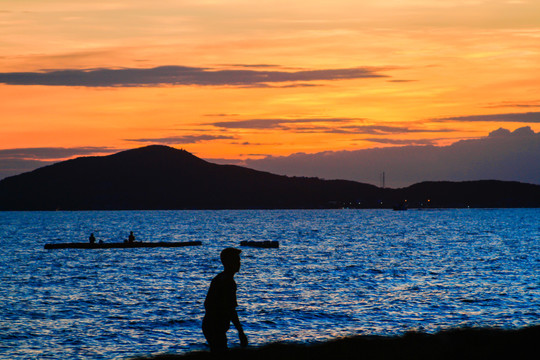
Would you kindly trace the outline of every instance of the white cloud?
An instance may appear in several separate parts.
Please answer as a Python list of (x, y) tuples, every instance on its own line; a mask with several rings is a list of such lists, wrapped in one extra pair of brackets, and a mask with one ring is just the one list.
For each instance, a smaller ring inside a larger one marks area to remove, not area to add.
[(536, 133), (529, 127), (524, 127), (511, 132), (505, 129), (496, 130), (484, 138), (460, 141), (449, 146), (440, 147), (434, 146), (407, 146), (369, 149), (353, 151), (323, 152), (312, 154), (299, 153), (284, 157), (271, 156), (257, 160), (245, 160), (244, 165), (254, 169), (292, 176), (313, 176), (328, 179), (345, 179), (380, 185), (380, 175), (384, 171), (386, 175), (386, 185), (390, 187), (404, 187), (422, 181), (459, 181), (489, 179), (526, 182), (540, 184), (540, 133)]

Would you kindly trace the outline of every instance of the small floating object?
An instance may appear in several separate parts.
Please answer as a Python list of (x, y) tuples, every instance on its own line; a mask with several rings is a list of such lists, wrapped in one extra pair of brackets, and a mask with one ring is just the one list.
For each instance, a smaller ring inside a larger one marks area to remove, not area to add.
[(241, 246), (245, 246), (261, 248), (279, 248), (279, 241), (241, 241), (240, 244)]
[(44, 245), (44, 249), (65, 249), (69, 248), (82, 249), (96, 249), (119, 248), (146, 248), (169, 247), (174, 247), (195, 246), (202, 245), (202, 241), (190, 241), (186, 242), (132, 242), (110, 243), (101, 242), (99, 243), (68, 243), (46, 244)]

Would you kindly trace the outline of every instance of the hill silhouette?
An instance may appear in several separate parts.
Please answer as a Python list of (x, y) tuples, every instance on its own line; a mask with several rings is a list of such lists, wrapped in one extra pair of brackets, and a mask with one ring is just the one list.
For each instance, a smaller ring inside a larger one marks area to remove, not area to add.
[(83, 157), (58, 163), (0, 181), (0, 210), (58, 210), (169, 209), (236, 209), (361, 207), (366, 208), (389, 207), (406, 199), (410, 207), (423, 206), (452, 207), (536, 207), (540, 206), (540, 186), (513, 182), (483, 181), (457, 183), (447, 182), (426, 182), (402, 189), (383, 189), (372, 185), (342, 180), (325, 180), (314, 178), (282, 176), (238, 166), (213, 164), (198, 158), (186, 151), (165, 146), (153, 145), (107, 156), (95, 157)]

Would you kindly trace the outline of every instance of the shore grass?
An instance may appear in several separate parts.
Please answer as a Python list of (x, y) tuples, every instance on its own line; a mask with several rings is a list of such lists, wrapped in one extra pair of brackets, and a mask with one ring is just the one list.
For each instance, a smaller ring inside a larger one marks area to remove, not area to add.
[(428, 360), (437, 359), (472, 359), (476, 360), (485, 359), (536, 359), (540, 353), (540, 326), (532, 326), (515, 330), (507, 330), (492, 328), (466, 328), (447, 330), (434, 334), (411, 332), (396, 337), (374, 336), (357, 336), (337, 339), (309, 345), (285, 343), (274, 343), (263, 346), (243, 349), (233, 349), (218, 355), (203, 351), (198, 351), (185, 354), (165, 354), (146, 357), (138, 357), (137, 360), (188, 360), (229, 359), (242, 360), (246, 359), (263, 360), (270, 359), (274, 360), (353, 359), (379, 360), (394, 359)]

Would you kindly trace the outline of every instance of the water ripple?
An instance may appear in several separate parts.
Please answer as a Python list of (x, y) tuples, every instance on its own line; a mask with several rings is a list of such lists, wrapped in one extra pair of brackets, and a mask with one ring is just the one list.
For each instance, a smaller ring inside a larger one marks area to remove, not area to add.
[[(226, 246), (237, 246), (242, 240), (279, 240), (280, 249), (243, 248), (241, 272), (237, 276), (240, 316), (253, 346), (273, 341), (313, 341), (353, 334), (398, 334), (410, 330), (435, 331), (456, 326), (485, 326), (518, 327), (538, 323), (540, 304), (540, 283), (537, 274), (540, 257), (540, 211), (536, 209), (503, 210), (385, 211), (234, 211), (32, 212), (0, 213), (0, 236), (4, 249), (0, 266), (0, 358), (19, 359), (106, 359), (165, 352), (175, 353), (205, 348), (200, 326), (203, 314), (203, 303), (210, 280), (220, 270), (219, 251)], [(202, 247), (170, 249), (43, 250), (43, 243), (82, 241), (92, 232), (105, 241), (121, 241), (132, 230), (141, 241), (204, 241)], [(231, 344), (239, 344), (232, 330)]]

